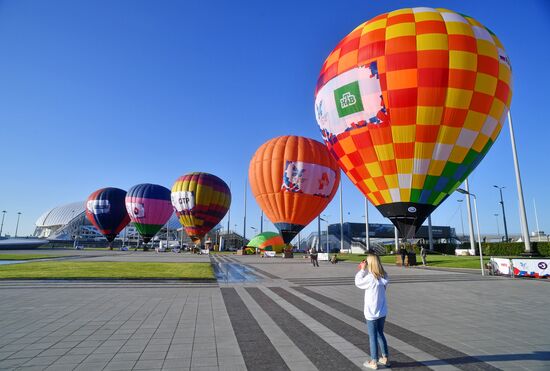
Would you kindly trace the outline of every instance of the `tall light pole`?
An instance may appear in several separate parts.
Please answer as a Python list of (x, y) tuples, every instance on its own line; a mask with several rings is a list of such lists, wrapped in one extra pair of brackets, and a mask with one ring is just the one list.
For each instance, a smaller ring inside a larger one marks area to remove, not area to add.
[(365, 206), (365, 241), (367, 252), (370, 251), (370, 244), (369, 227), (368, 208), (368, 201), (366, 197), (364, 198)]
[(432, 228), (431, 213), (428, 217), (428, 232), (429, 246), (429, 250), (432, 251), (434, 250), (433, 237)]
[(318, 237), (317, 250), (320, 251), (321, 245), (321, 217), (322, 216), (318, 215)]
[(18, 229), (19, 222), (20, 218), (20, 215), (23, 213), (19, 212), (17, 213), (18, 215), (16, 227), (15, 234), (15, 238), (17, 237)]
[(504, 186), (500, 187), (496, 185), (492, 185), (499, 190), (500, 194), (500, 202), (502, 210), (503, 219), (505, 236), (505, 241), (508, 242), (509, 240), (507, 228), (507, 224), (506, 220), (504, 204), (503, 200), (503, 196), (502, 189), (506, 188)]
[(246, 222), (247, 196), (247, 181), (245, 178), (244, 197), (244, 211), (243, 230), (243, 242), (246, 238)]
[[(471, 204), (470, 197), (467, 197), (467, 206), (468, 218), (469, 230), (470, 236), (469, 234), (470, 242), (470, 253), (471, 255), (475, 255), (475, 245), (474, 230), (472, 218)], [(467, 177), (464, 183), (466, 192), (469, 192), (469, 184), (468, 179)]]
[(479, 250), (480, 254), (480, 263), (482, 275), (483, 277), (484, 275), (483, 256), (481, 242), (480, 235), (479, 220), (478, 215), (476, 198), (475, 194), (473, 194), (463, 189), (459, 188), (458, 187), (457, 192), (473, 197), (474, 203), (474, 209), (476, 221), (477, 234)]
[[(343, 229), (343, 194), (342, 196), (343, 191), (342, 182), (340, 182), (340, 251), (344, 251), (344, 243), (343, 236), (344, 238)], [(327, 227), (327, 239), (328, 237), (328, 225)]]
[(263, 233), (263, 221), (264, 217), (263, 208), (261, 211), (260, 229), (260, 233)]
[(0, 227), (0, 237), (2, 236), (2, 232), (3, 228), (5, 215), (7, 212), (8, 211), (4, 210), (2, 212), (3, 216), (2, 214), (2, 221)]
[[(537, 230), (537, 235), (538, 239), (537, 239), (540, 243), (540, 229), (538, 220), (538, 216), (537, 211), (535, 199), (533, 197), (534, 210), (535, 214), (535, 218)], [(1, 236), (1, 232), (0, 234)]]
[(463, 199), (458, 199), (457, 201), (459, 204), (459, 208), (461, 224), (462, 232), (462, 238), (466, 237), (465, 236), (464, 229), (463, 219), (462, 206)]
[(532, 253), (530, 241), (526, 214), (521, 180), (518, 157), (515, 143), (515, 139), (512, 122), (510, 110), (508, 112), (508, 118), (511, 141), (515, 172), (516, 178), (516, 182), (518, 194), (518, 204), (520, 213), (520, 217), (522, 228), (522, 234), (524, 242), (525, 251), (528, 255)]
[(396, 253), (399, 252), (399, 234), (397, 227), (394, 226), (394, 237), (395, 249)]
[(500, 241), (501, 240), (499, 227), (499, 223), (498, 218), (499, 214), (497, 213), (494, 214), (494, 215), (496, 219), (497, 230), (497, 234)]
[[(231, 233), (230, 232), (230, 213), (231, 209), (230, 207), (228, 211), (227, 226), (227, 234)], [(229, 188), (231, 192), (231, 180), (229, 183)]]
[[(320, 220), (325, 222), (327, 223), (326, 238), (326, 252), (329, 253), (329, 223), (327, 219), (320, 218)], [(329, 217), (325, 215), (324, 215), (322, 216)]]

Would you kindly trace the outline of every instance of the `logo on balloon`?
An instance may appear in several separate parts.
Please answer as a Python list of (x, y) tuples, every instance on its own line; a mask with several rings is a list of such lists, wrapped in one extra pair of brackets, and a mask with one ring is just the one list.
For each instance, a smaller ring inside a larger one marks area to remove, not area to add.
[(414, 207), (412, 206), (407, 209), (408, 211), (408, 212), (412, 213), (416, 213), (417, 209)]
[(133, 202), (128, 204), (127, 209), (130, 215), (135, 218), (144, 218), (145, 216), (145, 209), (143, 204), (141, 203), (135, 203)]
[(172, 203), (178, 212), (191, 211), (195, 206), (195, 197), (194, 192), (190, 191), (180, 191), (178, 192), (173, 192), (171, 195), (172, 199)]
[(101, 214), (105, 214), (109, 213), (110, 209), (110, 204), (108, 200), (88, 200), (87, 203), (87, 208), (89, 212), (95, 215)]
[(283, 182), (281, 186), (281, 189), (288, 192), (309, 194), (324, 197), (329, 197), (336, 179), (336, 173), (331, 169), (321, 165), (296, 161), (286, 161), (284, 166), (283, 177)]
[(334, 95), (336, 103), (336, 107), (340, 118), (347, 116), (351, 114), (363, 111), (364, 109), (361, 99), (360, 87), (358, 81), (354, 81), (339, 88), (334, 91)]

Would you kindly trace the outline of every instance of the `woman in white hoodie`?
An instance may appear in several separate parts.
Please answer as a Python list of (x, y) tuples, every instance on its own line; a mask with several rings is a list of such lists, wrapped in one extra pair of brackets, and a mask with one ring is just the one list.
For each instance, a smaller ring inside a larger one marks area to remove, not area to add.
[[(377, 369), (379, 364), (389, 367), (388, 352), (387, 342), (383, 332), (385, 320), (387, 314), (386, 289), (389, 282), (388, 277), (377, 255), (372, 254), (368, 254), (366, 259), (359, 264), (359, 270), (355, 277), (355, 285), (359, 288), (365, 290), (364, 303), (364, 314), (366, 319), (370, 345), (371, 361), (367, 360), (364, 364), (366, 368)], [(380, 345), (381, 357), (378, 357), (378, 345)]]

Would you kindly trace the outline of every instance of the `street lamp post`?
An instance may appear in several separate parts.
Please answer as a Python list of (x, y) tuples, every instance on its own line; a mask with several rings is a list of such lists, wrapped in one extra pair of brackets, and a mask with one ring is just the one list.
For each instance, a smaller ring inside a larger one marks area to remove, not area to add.
[(365, 204), (365, 243), (367, 251), (367, 252), (370, 251), (370, 245), (369, 226), (368, 207), (368, 201), (366, 197), (365, 198), (364, 200)]
[(19, 212), (17, 213), (18, 215), (16, 227), (15, 234), (15, 238), (17, 237), (18, 229), (19, 222), (20, 218), (20, 215), (23, 213)]
[(503, 186), (503, 187), (496, 186), (498, 185), (494, 185), (492, 186), (498, 189), (499, 189), (500, 195), (500, 202), (502, 210), (504, 227), (505, 239), (506, 242), (510, 241), (509, 240), (507, 228), (507, 224), (506, 220), (504, 204), (503, 199), (502, 189), (506, 187)]
[[(320, 217), (320, 221), (323, 221), (327, 223), (326, 238), (326, 252), (329, 253), (329, 223), (327, 219), (324, 219)], [(319, 239), (319, 246), (321, 246), (321, 242)], [(328, 216), (323, 214), (323, 216), (328, 218)], [(321, 251), (320, 249), (319, 251)]]
[(260, 228), (260, 233), (263, 233), (263, 225), (264, 213), (262, 208), (261, 213)]
[(462, 238), (463, 240), (465, 236), (464, 229), (463, 218), (462, 205), (463, 199), (458, 199), (457, 201), (459, 204), (459, 208), (461, 224), (462, 232)]
[(494, 214), (496, 220), (497, 230), (497, 234), (500, 241), (501, 239), (500, 234), (499, 223), (498, 218), (499, 214), (497, 213)]
[(2, 212), (3, 216), (2, 214), (2, 221), (0, 227), (0, 236), (1, 238), (2, 234), (4, 222), (5, 215), (7, 212), (8, 211), (4, 210)]
[(478, 216), (477, 203), (475, 194), (473, 194), (463, 189), (459, 188), (456, 190), (460, 193), (473, 197), (474, 202), (474, 210), (476, 222), (477, 234), (478, 243), (480, 256), (480, 263), (482, 275), (483, 276), (485, 275), (484, 271), (483, 260), (483, 256), (481, 242), (480, 235), (479, 220)]
[[(475, 243), (474, 230), (472, 218), (472, 214), (470, 197), (467, 197), (466, 199), (468, 218), (469, 229), (470, 249), (470, 253), (471, 255), (475, 255)], [(467, 192), (469, 192), (469, 183), (468, 178), (466, 178), (464, 184), (466, 193)]]

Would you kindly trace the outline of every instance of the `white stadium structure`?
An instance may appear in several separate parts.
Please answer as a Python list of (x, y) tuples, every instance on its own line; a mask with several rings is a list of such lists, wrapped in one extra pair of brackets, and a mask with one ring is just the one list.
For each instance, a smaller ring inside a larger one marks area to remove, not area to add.
[[(47, 211), (40, 216), (35, 223), (36, 228), (33, 236), (40, 238), (45, 238), (49, 240), (72, 240), (76, 237), (83, 240), (103, 240), (103, 238), (92, 224), (87, 219), (85, 215), (85, 202), (81, 201), (55, 207)], [(178, 233), (178, 229), (181, 233), (181, 226), (175, 213), (174, 213), (167, 224), (170, 235), (170, 239), (178, 239), (181, 237)], [(137, 231), (131, 222), (124, 230), (119, 233), (119, 238), (137, 239)], [(158, 235), (166, 238), (166, 233), (167, 229), (165, 225)], [(189, 239), (185, 234), (184, 239)]]

